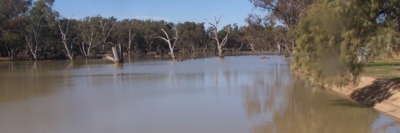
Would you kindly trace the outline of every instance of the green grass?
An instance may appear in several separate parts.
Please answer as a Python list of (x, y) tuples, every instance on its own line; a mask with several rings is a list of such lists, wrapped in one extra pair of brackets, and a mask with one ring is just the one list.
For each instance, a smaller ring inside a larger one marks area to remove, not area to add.
[(369, 76), (379, 78), (389, 79), (400, 78), (400, 61), (396, 62), (390, 61), (391, 62), (388, 61), (384, 62), (377, 62), (369, 63), (366, 65), (366, 69), (365, 76)]

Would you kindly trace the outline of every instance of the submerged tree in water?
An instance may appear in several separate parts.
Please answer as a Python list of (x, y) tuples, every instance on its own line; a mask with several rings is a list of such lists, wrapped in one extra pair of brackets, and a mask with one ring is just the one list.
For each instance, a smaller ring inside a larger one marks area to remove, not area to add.
[(400, 0), (390, 1), (370, 1), (356, 0), (352, 1), (332, 0), (317, 0), (300, 20), (298, 25), (295, 30), (295, 36), (297, 45), (296, 49), (297, 53), (294, 55), (293, 68), (303, 72), (307, 77), (311, 77), (314, 82), (340, 85), (344, 85), (352, 82), (356, 82), (358, 78), (363, 72), (364, 64), (358, 61), (357, 55), (360, 48), (366, 48), (370, 60), (397, 47), (399, 36), (399, 28)]
[(223, 53), (223, 49), (222, 49), (225, 45), (227, 42), (230, 31), (230, 28), (227, 28), (227, 32), (225, 36), (222, 40), (221, 42), (219, 38), (218, 37), (218, 25), (220, 20), (222, 16), (217, 19), (217, 17), (215, 17), (215, 24), (214, 24), (210, 22), (206, 19), (204, 20), (208, 21), (209, 24), (213, 27), (212, 31), (214, 35), (214, 37), (211, 37), (216, 40), (218, 50), (219, 52), (219, 57), (222, 58), (224, 57)]
[(169, 53), (173, 60), (175, 59), (174, 51), (175, 45), (176, 45), (179, 38), (178, 31), (177, 27), (173, 28), (175, 29), (175, 37), (171, 38), (175, 40), (173, 42), (171, 45), (171, 41), (172, 41), (169, 36), (167, 32), (163, 29), (161, 29), (164, 33), (166, 37), (163, 37), (161, 36), (155, 38), (159, 38), (163, 40), (168, 43), (169, 49), (170, 49), (170, 53)]

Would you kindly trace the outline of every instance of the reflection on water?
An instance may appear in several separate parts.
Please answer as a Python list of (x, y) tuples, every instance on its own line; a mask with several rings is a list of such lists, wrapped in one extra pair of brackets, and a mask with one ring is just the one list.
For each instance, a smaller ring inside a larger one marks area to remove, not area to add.
[(32, 62), (27, 61), (15, 62), (0, 62), (0, 133), (28, 132), (38, 133), (47, 132), (106, 133), (110, 132), (167, 133), (187, 132), (194, 133), (214, 132), (223, 133), (241, 133), (298, 132), (392, 132), (400, 131), (400, 127), (397, 122), (371, 109), (350, 101), (328, 91), (318, 90), (312, 90), (306, 83), (290, 73), (288, 64), (283, 57), (271, 56), (269, 60), (262, 60), (257, 56), (246, 56), (228, 57), (224, 59), (214, 58), (206, 58), (176, 62), (168, 60), (134, 56), (126, 59), (128, 63), (120, 64), (114, 64), (106, 60), (46, 61)]

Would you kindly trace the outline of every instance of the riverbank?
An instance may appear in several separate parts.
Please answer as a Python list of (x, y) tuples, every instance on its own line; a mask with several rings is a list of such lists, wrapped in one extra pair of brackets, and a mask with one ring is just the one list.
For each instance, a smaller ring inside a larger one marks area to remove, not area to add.
[(341, 87), (332, 87), (332, 90), (341, 93), (354, 100), (369, 107), (372, 107), (377, 110), (392, 117), (398, 121), (400, 121), (400, 79), (377, 79), (377, 78), (362, 76), (359, 85), (349, 85)]

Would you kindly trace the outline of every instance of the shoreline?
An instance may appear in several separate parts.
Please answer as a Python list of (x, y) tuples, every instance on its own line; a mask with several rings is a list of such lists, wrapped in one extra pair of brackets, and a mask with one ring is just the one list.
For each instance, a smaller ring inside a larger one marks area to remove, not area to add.
[(336, 92), (346, 96), (346, 97), (366, 106), (371, 107), (376, 110), (390, 117), (399, 122), (400, 122), (400, 85), (399, 83), (400, 79), (387, 80), (385, 79), (379, 79), (371, 77), (362, 76), (358, 85), (349, 85), (341, 87), (335, 86), (331, 87), (332, 90)]

